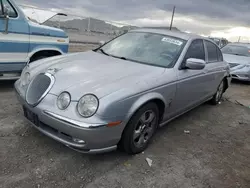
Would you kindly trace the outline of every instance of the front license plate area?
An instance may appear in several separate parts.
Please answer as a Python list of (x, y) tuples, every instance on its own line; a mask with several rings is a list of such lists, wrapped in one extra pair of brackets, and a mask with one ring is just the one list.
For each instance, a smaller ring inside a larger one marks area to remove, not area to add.
[(25, 107), (23, 107), (24, 115), (28, 120), (34, 124), (34, 125), (39, 126), (39, 120), (37, 115)]

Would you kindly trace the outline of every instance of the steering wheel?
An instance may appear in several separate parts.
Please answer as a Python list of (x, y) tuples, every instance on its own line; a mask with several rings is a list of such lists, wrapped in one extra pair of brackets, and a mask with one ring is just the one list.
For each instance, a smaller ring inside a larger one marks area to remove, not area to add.
[(166, 58), (171, 60), (171, 62), (174, 58), (175, 57), (171, 54), (165, 52), (161, 52), (163, 53), (160, 53), (160, 56), (166, 57)]

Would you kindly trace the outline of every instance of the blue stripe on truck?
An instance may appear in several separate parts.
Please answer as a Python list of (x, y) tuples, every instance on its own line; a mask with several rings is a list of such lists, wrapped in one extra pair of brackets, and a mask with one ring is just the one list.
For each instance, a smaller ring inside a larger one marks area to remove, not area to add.
[(23, 69), (27, 62), (12, 62), (14, 63), (8, 62), (0, 62), (0, 71), (1, 73), (8, 72), (21, 72), (22, 68)]
[(28, 43), (22, 42), (23, 43), (11, 42), (0, 42), (0, 52), (5, 53), (28, 53), (33, 51), (37, 49), (48, 48), (46, 49), (52, 48), (56, 48), (60, 49), (63, 53), (67, 53), (68, 51), (68, 44), (64, 44), (46, 43), (32, 43), (26, 42)]

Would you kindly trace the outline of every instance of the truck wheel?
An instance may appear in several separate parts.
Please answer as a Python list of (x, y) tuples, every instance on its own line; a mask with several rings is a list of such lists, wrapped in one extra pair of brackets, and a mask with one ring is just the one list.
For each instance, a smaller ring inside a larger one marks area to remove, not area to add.
[(148, 103), (139, 109), (132, 117), (128, 123), (123, 133), (122, 138), (120, 142), (120, 146), (126, 153), (131, 154), (136, 154), (141, 152), (145, 150), (150, 142), (157, 128), (159, 121), (159, 110), (156, 104), (154, 103)]

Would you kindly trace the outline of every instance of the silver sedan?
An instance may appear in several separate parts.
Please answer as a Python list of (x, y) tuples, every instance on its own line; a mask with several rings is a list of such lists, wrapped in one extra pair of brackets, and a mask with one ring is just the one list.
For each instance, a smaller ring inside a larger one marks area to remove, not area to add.
[(250, 82), (250, 44), (238, 43), (232, 43), (230, 44), (229, 44), (223, 48), (222, 47), (222, 51), (225, 61), (227, 61), (229, 63), (231, 71), (232, 77), (234, 79), (240, 80), (242, 81), (246, 81)]
[(34, 127), (46, 135), (77, 151), (85, 153), (99, 153), (114, 150), (118, 147), (130, 154), (139, 153), (146, 149), (158, 127), (161, 127), (173, 119), (207, 101), (217, 105), (230, 84), (231, 78), (229, 72), (229, 65), (223, 61), (222, 53), (215, 43), (199, 36), (163, 30), (134, 30), (114, 39), (94, 50), (81, 53), (77, 53), (50, 58), (33, 62), (25, 67), (20, 78), (15, 84), (17, 95), (23, 107), (25, 117), (31, 122)]

